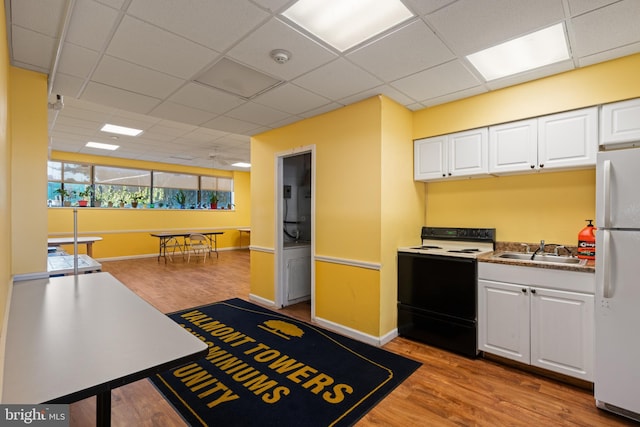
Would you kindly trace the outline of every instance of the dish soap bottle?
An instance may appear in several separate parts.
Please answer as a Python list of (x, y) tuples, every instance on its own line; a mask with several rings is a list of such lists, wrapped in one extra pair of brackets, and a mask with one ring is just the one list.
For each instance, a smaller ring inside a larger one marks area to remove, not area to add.
[(578, 241), (577, 258), (583, 259), (594, 260), (596, 253), (595, 232), (596, 228), (593, 226), (592, 221), (594, 220), (585, 220), (589, 223), (579, 233), (578, 237)]

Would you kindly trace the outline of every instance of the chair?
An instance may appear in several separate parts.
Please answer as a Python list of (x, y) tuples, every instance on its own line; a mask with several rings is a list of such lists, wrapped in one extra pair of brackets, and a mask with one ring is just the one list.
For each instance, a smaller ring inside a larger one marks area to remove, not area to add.
[(189, 262), (192, 254), (197, 257), (203, 255), (203, 263), (206, 262), (206, 258), (210, 251), (210, 248), (207, 237), (201, 234), (190, 234), (188, 241), (188, 257), (187, 262)]

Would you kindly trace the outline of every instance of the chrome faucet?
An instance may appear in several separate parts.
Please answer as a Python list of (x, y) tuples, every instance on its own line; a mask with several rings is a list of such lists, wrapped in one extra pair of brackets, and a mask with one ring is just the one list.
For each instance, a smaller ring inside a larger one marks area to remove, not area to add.
[(525, 249), (525, 253), (529, 254), (530, 252), (530, 246), (526, 243), (521, 243), (520, 246), (523, 246)]
[(535, 260), (534, 259), (537, 253), (540, 252), (544, 253), (545, 245), (545, 241), (541, 239), (539, 248), (534, 251), (531, 257), (531, 260)]
[(568, 254), (571, 258), (573, 255), (573, 254), (571, 250), (563, 245), (559, 245), (555, 247), (554, 251), (554, 255), (559, 256), (559, 251), (560, 249), (564, 249)]

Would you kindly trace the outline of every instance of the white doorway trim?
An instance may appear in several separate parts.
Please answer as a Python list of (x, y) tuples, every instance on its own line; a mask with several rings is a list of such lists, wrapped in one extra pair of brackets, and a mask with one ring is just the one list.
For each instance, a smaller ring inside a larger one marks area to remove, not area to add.
[(284, 241), (282, 228), (284, 221), (283, 203), (284, 171), (284, 159), (289, 157), (307, 153), (311, 153), (311, 271), (311, 320), (315, 320), (315, 258), (316, 202), (316, 145), (310, 145), (308, 146), (303, 146), (281, 152), (275, 153), (275, 198), (274, 203), (275, 213), (274, 236), (275, 245), (274, 268), (274, 284), (275, 304), (276, 308), (281, 308), (285, 305), (284, 284), (284, 270), (286, 267), (283, 262), (284, 256)]

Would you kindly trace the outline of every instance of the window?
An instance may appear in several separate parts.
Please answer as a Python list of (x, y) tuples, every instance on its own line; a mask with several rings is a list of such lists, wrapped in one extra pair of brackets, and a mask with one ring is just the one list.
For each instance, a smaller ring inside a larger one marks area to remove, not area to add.
[(214, 195), (217, 202), (215, 209), (232, 209), (234, 205), (233, 179), (229, 177), (201, 176), (196, 175), (139, 169), (49, 161), (48, 166), (48, 206), (69, 206), (77, 204), (83, 206), (85, 201), (95, 207), (138, 207), (139, 203), (145, 207), (171, 209), (210, 209)]
[(128, 206), (137, 207), (138, 203), (146, 204), (150, 204), (151, 184), (151, 171), (124, 168), (100, 166), (95, 166), (95, 196), (96, 206), (101, 206), (105, 205), (108, 207), (118, 206), (123, 207)]
[(202, 203), (205, 207), (209, 203), (212, 209), (216, 209), (219, 207), (223, 208), (225, 207), (230, 208), (234, 205), (233, 198), (233, 182), (232, 178), (201, 176), (201, 187)]
[(157, 200), (154, 199), (160, 206), (165, 205), (170, 208), (178, 208), (182, 209), (189, 208), (196, 208), (198, 205), (198, 176), (194, 175), (183, 174), (164, 172), (154, 172), (154, 187), (157, 192)]

